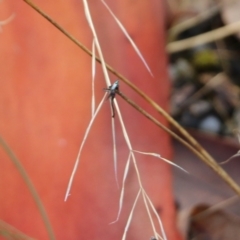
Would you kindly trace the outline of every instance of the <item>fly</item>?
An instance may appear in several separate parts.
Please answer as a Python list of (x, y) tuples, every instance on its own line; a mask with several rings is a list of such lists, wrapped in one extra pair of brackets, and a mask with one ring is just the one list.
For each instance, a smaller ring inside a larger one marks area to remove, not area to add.
[(112, 118), (116, 117), (115, 116), (115, 111), (113, 101), (115, 97), (116, 93), (118, 93), (119, 89), (119, 82), (117, 79), (117, 81), (112, 84), (112, 85), (107, 88), (103, 89), (108, 92), (109, 92), (109, 94), (107, 98), (107, 99), (110, 98), (112, 111)]

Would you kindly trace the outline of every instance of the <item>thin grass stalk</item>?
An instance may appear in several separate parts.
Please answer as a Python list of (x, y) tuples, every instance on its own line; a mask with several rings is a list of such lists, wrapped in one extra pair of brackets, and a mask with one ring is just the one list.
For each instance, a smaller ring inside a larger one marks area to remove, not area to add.
[(127, 232), (129, 228), (132, 218), (133, 214), (135, 208), (139, 197), (141, 192), (141, 190), (139, 190), (134, 202), (133, 206), (128, 218), (127, 223), (125, 227), (124, 232), (122, 239), (123, 240), (127, 239), (126, 238)]
[[(133, 153), (133, 150), (131, 150), (132, 160), (137, 176), (141, 192), (145, 191), (142, 185), (141, 177), (140, 176), (140, 172), (139, 172), (135, 156)], [(154, 235), (156, 235), (156, 230), (153, 219), (152, 218), (151, 213), (150, 213), (148, 205), (145, 199), (145, 196), (142, 194), (144, 202), (144, 204), (146, 208), (150, 221), (151, 225), (153, 229)]]
[(223, 4), (219, 3), (209, 9), (207, 9), (204, 11), (195, 16), (176, 24), (168, 30), (168, 41), (171, 42), (175, 40), (180, 33), (194, 27), (199, 24), (209, 19), (220, 11)]
[[(146, 210), (151, 224), (153, 231), (155, 237), (157, 234), (157, 233), (154, 223), (153, 219), (150, 212), (148, 204), (146, 200), (146, 196), (144, 194), (143, 189), (141, 189), (142, 197), (143, 197), (144, 205), (146, 206)], [(164, 240), (167, 240), (167, 238), (164, 238)]]
[(92, 111), (92, 117), (93, 117), (95, 110), (95, 83), (96, 67), (95, 52), (95, 41), (93, 38), (92, 47), (92, 54), (93, 52), (92, 59), (92, 103), (91, 107)]
[(131, 158), (131, 153), (129, 153), (128, 159), (125, 166), (123, 178), (122, 182), (122, 186), (119, 200), (119, 208), (116, 220), (115, 220), (109, 224), (111, 224), (116, 223), (119, 219), (123, 204), (124, 193), (125, 187), (125, 183), (126, 179), (129, 169), (130, 162)]
[(135, 152), (143, 155), (146, 155), (154, 157), (160, 159), (165, 162), (173, 166), (178, 168), (186, 173), (188, 173), (188, 171), (187, 171), (183, 168), (169, 160), (165, 158), (161, 157), (161, 155), (157, 153), (145, 152), (140, 151), (136, 150), (132, 150)]
[(1, 220), (0, 221), (0, 236), (1, 236), (6, 239), (13, 240), (34, 240), (34, 239), (28, 236), (21, 232), (20, 231), (9, 224)]
[(116, 16), (112, 11), (105, 1), (103, 0), (101, 0), (104, 5), (107, 9), (118, 25), (119, 27), (122, 31), (128, 40), (139, 57), (148, 71), (152, 77), (154, 77), (152, 72), (150, 68), (144, 58), (140, 51), (130, 36), (125, 28)]
[(86, 130), (81, 144), (78, 152), (77, 156), (72, 173), (71, 174), (67, 188), (67, 190), (65, 196), (64, 201), (67, 201), (68, 196), (69, 198), (71, 188), (73, 183), (73, 180), (77, 170), (78, 166), (80, 162), (80, 157), (82, 152), (83, 146), (84, 146), (88, 135), (90, 131), (95, 119), (103, 104), (107, 94), (106, 92), (105, 94), (98, 106), (95, 112), (94, 113), (93, 117), (92, 117)]
[(131, 143), (127, 133), (125, 125), (123, 121), (122, 116), (120, 112), (119, 105), (118, 107), (117, 101), (114, 101), (115, 105), (118, 115), (120, 123), (124, 137), (129, 149), (133, 162), (133, 163), (135, 167), (138, 180), (140, 188), (143, 188), (142, 185), (141, 177), (140, 176), (137, 166), (135, 157)]
[[(148, 196), (144, 190), (144, 193), (152, 209), (152, 210), (157, 218), (158, 220), (159, 226), (164, 238), (166, 238), (166, 235), (164, 229), (163, 224), (158, 213), (157, 213), (156, 209)], [(161, 238), (162, 240), (162, 237)]]
[(116, 139), (115, 124), (114, 118), (111, 119), (112, 126), (112, 130), (113, 144), (113, 154), (114, 166), (115, 180), (116, 178), (117, 187), (119, 188), (118, 176), (117, 171), (117, 150)]
[[(111, 84), (111, 82), (108, 73), (106, 65), (101, 49), (100, 45), (96, 32), (91, 16), (90, 11), (87, 0), (83, 0), (84, 9), (85, 15), (89, 24), (89, 26), (91, 30), (94, 37), (95, 44), (99, 55), (100, 57), (101, 64), (104, 76), (107, 86), (110, 86)], [(96, 59), (97, 61), (97, 56)], [(89, 51), (90, 53), (90, 50)], [(92, 53), (91, 54), (92, 56)]]
[(25, 183), (30, 193), (31, 194), (36, 205), (42, 218), (44, 224), (49, 238), (50, 240), (54, 240), (55, 238), (54, 232), (53, 230), (45, 209), (44, 206), (41, 201), (40, 197), (37, 192), (32, 182), (23, 166), (19, 160), (11, 149), (1, 136), (0, 137), (0, 144), (10, 159), (11, 161), (17, 169)]
[(219, 40), (220, 40), (229, 36), (235, 34), (239, 32), (240, 25), (240, 21), (238, 21), (232, 23), (216, 29), (205, 33), (200, 34), (196, 36), (187, 38), (187, 39), (175, 41), (168, 44), (166, 47), (167, 52), (172, 54), (178, 52), (192, 48), (209, 43)]

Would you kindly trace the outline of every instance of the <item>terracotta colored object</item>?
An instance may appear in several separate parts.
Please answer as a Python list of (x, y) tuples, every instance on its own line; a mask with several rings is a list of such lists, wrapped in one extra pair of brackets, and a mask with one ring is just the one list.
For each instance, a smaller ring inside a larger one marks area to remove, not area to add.
[[(94, 124), (81, 156), (81, 160), (68, 201), (63, 201), (69, 179), (81, 141), (91, 116), (91, 58), (78, 48), (49, 23), (22, 1), (9, 0), (1, 3), (1, 19), (7, 18), (10, 14), (15, 13), (15, 19), (3, 28), (0, 39), (1, 62), (0, 67), (0, 132), (24, 165), (46, 208), (57, 239), (121, 239), (128, 216), (139, 188), (135, 171), (131, 164), (126, 186), (123, 211), (117, 224), (109, 225), (117, 216), (120, 191), (117, 187), (114, 174), (112, 147), (111, 116), (109, 102), (105, 102)], [(91, 11), (100, 40), (106, 61), (141, 88), (162, 106), (167, 108), (169, 91), (164, 44), (164, 33), (161, 1), (115, 1), (109, 5), (122, 22), (146, 59), (154, 75), (152, 78), (101, 2), (90, 2)], [(0, 218), (30, 236), (40, 239), (47, 239), (46, 231), (40, 215), (30, 194), (18, 172), (1, 148), (0, 153), (1, 164), (0, 173)], [(162, 218), (167, 235), (170, 240), (179, 239), (175, 224), (175, 213), (171, 186), (172, 180), (169, 166), (154, 158), (137, 154), (137, 162), (144, 187)], [(171, 148), (168, 136), (120, 99), (119, 100), (122, 114), (133, 148), (140, 151), (157, 152), (167, 158), (171, 158)], [(92, 36), (85, 18), (81, 1), (61, 1), (57, 3), (53, 1), (36, 1), (37, 5), (44, 10), (56, 21), (83, 43), (91, 48)], [(141, 199), (136, 208), (128, 234), (128, 239), (149, 239), (153, 234), (145, 208)], [(129, 151), (124, 140), (118, 117), (115, 118), (117, 142), (119, 183), (122, 178)], [(149, 112), (153, 112), (150, 106), (123, 84), (119, 87), (128, 96)], [(97, 65), (96, 96), (98, 103), (104, 94), (102, 90), (106, 85), (102, 78), (101, 66)], [(112, 82), (116, 79), (111, 75)]]

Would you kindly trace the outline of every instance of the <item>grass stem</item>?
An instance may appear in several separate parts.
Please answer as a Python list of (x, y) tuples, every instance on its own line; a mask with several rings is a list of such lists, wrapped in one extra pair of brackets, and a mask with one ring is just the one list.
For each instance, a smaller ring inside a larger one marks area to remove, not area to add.
[(48, 236), (50, 240), (54, 240), (55, 238), (54, 233), (49, 220), (45, 209), (37, 192), (35, 188), (26, 171), (21, 163), (14, 153), (8, 145), (0, 135), (0, 144), (10, 159), (17, 169), (29, 190), (39, 211), (42, 218), (48, 234)]

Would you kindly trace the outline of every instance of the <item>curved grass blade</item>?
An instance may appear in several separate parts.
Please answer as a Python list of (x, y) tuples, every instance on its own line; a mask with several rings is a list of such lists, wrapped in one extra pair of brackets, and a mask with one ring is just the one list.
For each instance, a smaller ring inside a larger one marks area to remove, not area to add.
[(138, 48), (134, 42), (131, 38), (127, 31), (119, 20), (104, 0), (101, 0), (104, 5), (112, 16), (126, 37), (129, 41), (132, 46), (139, 57), (148, 71), (152, 77), (154, 77), (152, 72), (146, 61)]
[(188, 173), (186, 170), (176, 164), (169, 160), (165, 158), (161, 157), (161, 155), (156, 153), (140, 152), (142, 151), (133, 150), (133, 151), (141, 154), (146, 155), (152, 156), (160, 159), (168, 163), (169, 164), (170, 164), (178, 168), (187, 173)]
[(144, 204), (146, 208), (147, 213), (149, 217), (150, 222), (154, 233), (154, 236), (158, 235), (157, 234), (157, 233), (154, 223), (152, 216), (150, 212), (149, 207), (147, 202), (146, 197), (144, 193), (145, 193), (144, 189), (142, 189), (142, 194), (144, 202)]
[(108, 87), (109, 85), (110, 87), (111, 83), (108, 73), (106, 65), (101, 49), (98, 39), (93, 22), (91, 16), (87, 0), (83, 0), (84, 9), (85, 15), (91, 30), (93, 34), (96, 47), (99, 54), (100, 59), (102, 63), (102, 67), (104, 75), (105, 80), (107, 84)]
[(162, 232), (163, 238), (161, 236), (161, 239), (167, 240), (167, 239), (164, 229), (163, 224), (158, 213), (157, 214), (156, 209), (152, 203), (150, 199), (144, 190), (143, 193), (148, 201), (151, 207), (153, 212), (154, 212), (155, 216), (157, 217), (161, 232)]
[(106, 92), (105, 94), (98, 106), (93, 116), (90, 121), (88, 126), (85, 132), (83, 140), (80, 146), (80, 148), (76, 159), (72, 173), (70, 177), (70, 178), (67, 189), (64, 200), (65, 202), (70, 194), (70, 191), (73, 181), (75, 175), (80, 161), (80, 158), (83, 147), (86, 141), (87, 137), (89, 133), (93, 123), (97, 115), (103, 104), (107, 94)]
[(0, 144), (9, 157), (13, 164), (14, 164), (25, 183), (31, 194), (35, 203), (36, 204), (42, 218), (44, 224), (46, 228), (47, 234), (48, 232), (49, 239), (54, 240), (55, 238), (53, 230), (50, 222), (47, 215), (46, 211), (36, 190), (31, 180), (23, 166), (19, 160), (11, 149), (1, 136), (0, 137)]
[(110, 223), (111, 224), (112, 224), (118, 221), (119, 219), (122, 208), (124, 195), (125, 185), (126, 178), (129, 170), (130, 161), (131, 159), (131, 155), (130, 153), (125, 167), (123, 178), (122, 185), (122, 186), (119, 202), (119, 207), (118, 214), (116, 220)]
[(1, 220), (0, 221), (0, 236), (1, 236), (6, 239), (15, 240), (34, 240), (34, 239), (28, 236), (21, 232), (20, 231), (9, 224)]
[(113, 144), (113, 154), (114, 166), (115, 180), (116, 178), (117, 187), (119, 188), (118, 178), (117, 171), (117, 155), (116, 140), (115, 125), (115, 123), (114, 118), (111, 118), (112, 128)]
[(95, 41), (93, 38), (92, 47), (92, 117), (93, 117), (95, 110), (95, 83), (96, 67), (96, 63), (95, 48)]
[(132, 219), (133, 213), (137, 203), (139, 197), (141, 192), (141, 189), (140, 189), (137, 195), (132, 208), (130, 212), (130, 214), (128, 218), (127, 223), (125, 227), (124, 232), (122, 239), (123, 240), (127, 239), (126, 238), (126, 235), (130, 225)]

